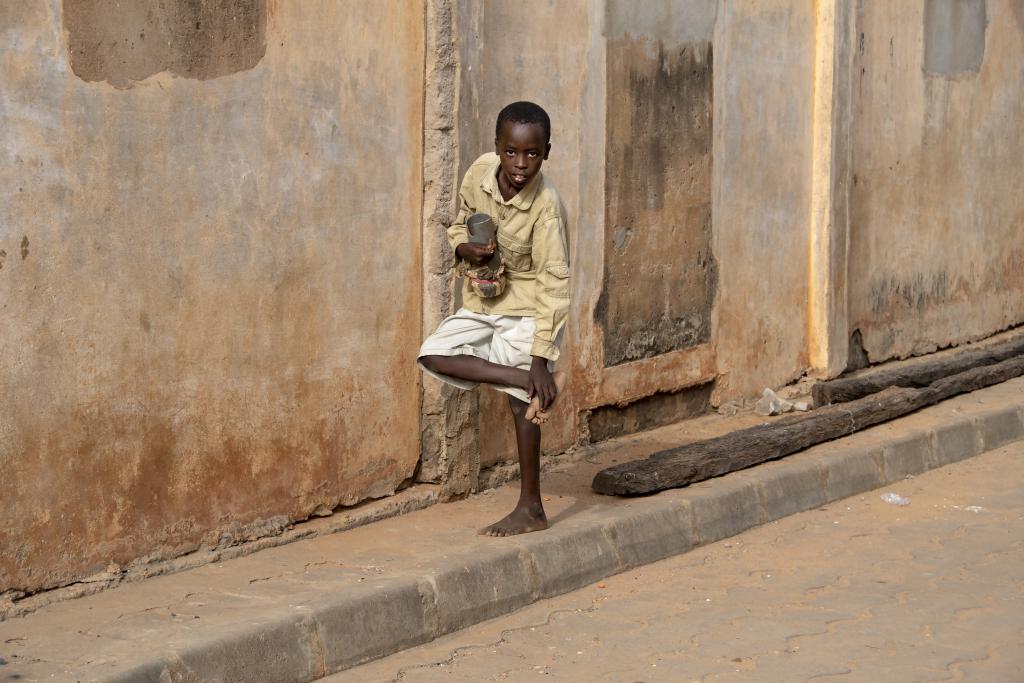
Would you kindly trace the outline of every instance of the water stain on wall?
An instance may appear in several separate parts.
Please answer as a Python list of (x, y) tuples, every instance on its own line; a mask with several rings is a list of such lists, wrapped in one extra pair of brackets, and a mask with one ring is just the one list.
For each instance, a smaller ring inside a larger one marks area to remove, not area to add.
[(608, 42), (608, 69), (605, 282), (594, 316), (604, 329), (605, 367), (706, 343), (710, 338), (711, 310), (717, 285), (717, 269), (711, 249), (712, 45), (706, 41), (668, 49), (661, 43), (627, 36)]
[(873, 280), (870, 292), (871, 310), (877, 320), (896, 314), (909, 315), (923, 313), (928, 307), (937, 305), (948, 300), (953, 289), (948, 273), (941, 271), (933, 272), (916, 272), (900, 278), (894, 276), (880, 277)]
[(67, 34), (71, 66), (74, 73), (85, 81), (105, 81), (116, 87), (125, 88), (152, 75), (165, 71), (184, 77), (202, 80), (214, 78), (253, 68), (264, 57), (267, 16), (266, 0), (136, 0), (132, 2), (114, 3), (104, 0), (63, 0), (63, 24)]

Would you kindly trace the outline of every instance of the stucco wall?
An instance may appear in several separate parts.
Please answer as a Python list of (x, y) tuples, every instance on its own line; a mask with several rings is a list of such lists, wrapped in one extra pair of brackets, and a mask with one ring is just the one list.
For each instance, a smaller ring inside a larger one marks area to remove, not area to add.
[(609, 28), (613, 36), (607, 45), (607, 158), (612, 161), (606, 173), (606, 214), (603, 239), (605, 270), (604, 284), (595, 315), (603, 331), (605, 368), (707, 343), (711, 336), (711, 312), (717, 284), (717, 271), (711, 251), (712, 226), (711, 195), (712, 160), (713, 60), (711, 36), (689, 42), (680, 37), (662, 41), (638, 30), (634, 16), (613, 16)]
[(780, 386), (803, 373), (807, 365), (807, 304), (814, 39), (814, 3), (809, 0), (739, 0), (721, 3), (715, 37), (714, 247), (720, 270), (715, 337), (719, 377), (715, 390), (720, 399), (754, 395), (766, 386)]
[[(420, 339), (419, 315), (423, 13), (422, 3), (239, 2), (237, 31), (251, 31), (245, 60), (220, 59), (229, 41), (183, 41), (170, 56), (159, 50), (141, 59), (144, 69), (116, 71), (117, 59), (97, 60), (79, 77), (69, 61), (69, 43), (89, 44), (89, 2), (0, 2), (0, 299), (4, 322), (0, 329), (0, 590), (50, 587), (143, 556), (159, 557), (272, 530), (287, 521), (390, 492), (411, 474), (418, 458), (418, 377), (413, 358)], [(102, 22), (104, 41), (120, 31), (139, 50), (160, 31), (127, 11), (124, 26)]]
[[(868, 358), (873, 362), (920, 353), (986, 336), (1024, 321), (1024, 201), (1020, 171), (1024, 152), (1024, 8), (1013, 0), (953, 3), (931, 0), (927, 3), (858, 2), (856, 67), (854, 74), (853, 171), (850, 228), (850, 333), (859, 329)], [(942, 20), (952, 3), (968, 14), (957, 23)], [(988, 20), (982, 31), (973, 30), (979, 7)]]

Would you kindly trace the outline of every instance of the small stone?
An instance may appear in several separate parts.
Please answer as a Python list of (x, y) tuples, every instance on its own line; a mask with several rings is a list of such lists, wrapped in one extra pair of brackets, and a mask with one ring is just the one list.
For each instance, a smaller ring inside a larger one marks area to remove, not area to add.
[(801, 412), (805, 412), (809, 411), (811, 407), (809, 402), (805, 401), (799, 401), (793, 403), (793, 410)]

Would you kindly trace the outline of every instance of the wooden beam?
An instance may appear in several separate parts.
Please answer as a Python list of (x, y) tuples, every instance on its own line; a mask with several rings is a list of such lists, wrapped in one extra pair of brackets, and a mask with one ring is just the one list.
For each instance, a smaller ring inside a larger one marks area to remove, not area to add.
[(954, 396), (1006, 381), (1024, 374), (1024, 357), (1017, 357), (994, 364), (975, 368), (936, 380), (925, 388), (891, 387), (868, 397), (798, 415), (794, 415), (711, 439), (688, 444), (658, 452), (645, 459), (623, 463), (601, 471), (593, 478), (592, 489), (606, 495), (633, 495), (654, 493), (661, 490), (680, 487), (785, 456), (822, 442), (845, 436), (870, 426), (893, 419)]
[(890, 386), (922, 388), (941, 378), (965, 371), (969, 369), (997, 363), (1024, 354), (1024, 336), (985, 348), (968, 350), (949, 356), (893, 368), (883, 368), (854, 377), (840, 378), (814, 384), (811, 393), (814, 408), (856, 400), (881, 391)]

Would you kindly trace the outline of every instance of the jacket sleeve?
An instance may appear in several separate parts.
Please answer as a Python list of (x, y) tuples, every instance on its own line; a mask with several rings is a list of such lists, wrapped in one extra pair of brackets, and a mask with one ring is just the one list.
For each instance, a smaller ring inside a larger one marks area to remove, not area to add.
[(546, 218), (534, 227), (532, 256), (537, 275), (535, 294), (536, 298), (535, 305), (536, 311), (534, 339), (530, 355), (543, 357), (553, 361), (560, 357), (555, 341), (566, 321), (569, 308), (569, 257), (566, 224), (560, 211)]
[(456, 263), (459, 259), (454, 254), (457, 246), (469, 241), (468, 229), (466, 225), (468, 219), (476, 210), (473, 195), (474, 182), (471, 180), (472, 168), (465, 176), (460, 187), (459, 196), (459, 211), (454, 222), (447, 228), (447, 235)]

